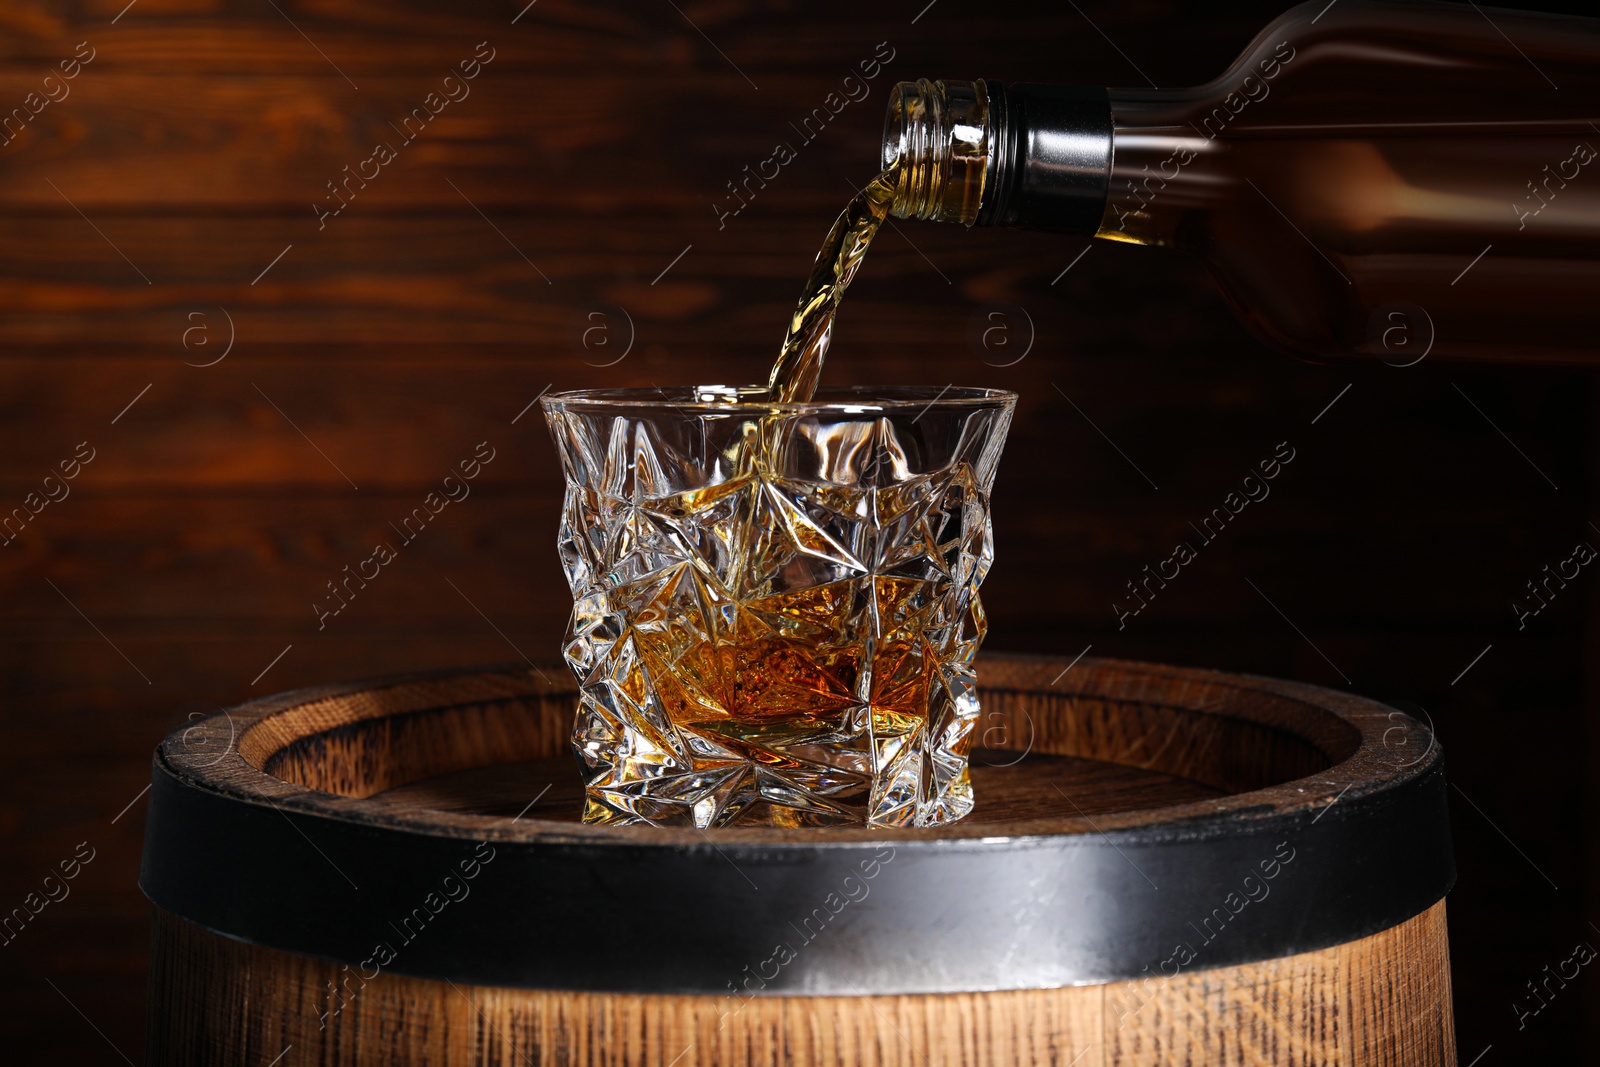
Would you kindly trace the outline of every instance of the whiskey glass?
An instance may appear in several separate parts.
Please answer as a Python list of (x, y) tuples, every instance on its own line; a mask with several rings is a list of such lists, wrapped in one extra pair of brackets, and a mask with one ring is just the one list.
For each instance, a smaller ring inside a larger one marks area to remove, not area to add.
[(557, 548), (575, 600), (562, 651), (581, 688), (572, 741), (584, 769), (586, 823), (680, 826), (935, 826), (959, 820), (974, 806), (967, 759), (979, 710), (973, 662), (987, 625), (978, 590), (994, 558), (989, 496), (1017, 395), (982, 388), (824, 388), (810, 402), (778, 403), (754, 399), (759, 390), (711, 386), (676, 390), (624, 389), (565, 392), (541, 400), (567, 481)]

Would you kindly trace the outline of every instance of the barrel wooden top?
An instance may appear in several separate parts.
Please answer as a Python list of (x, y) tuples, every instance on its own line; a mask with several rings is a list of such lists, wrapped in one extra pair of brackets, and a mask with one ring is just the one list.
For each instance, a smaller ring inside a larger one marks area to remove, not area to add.
[[(1406, 763), (1421, 765), (1432, 738), (1426, 727), (1390, 708), (1327, 690), (1260, 678), (1085, 658), (1069, 671), (1056, 659), (995, 655), (982, 659), (974, 816), (934, 832), (941, 839), (1076, 832), (1187, 822), (1196, 816), (1230, 813), (1244, 817), (1324, 806), (1348, 785), (1347, 800), (1388, 784)], [(550, 839), (554, 834), (597, 840), (699, 841), (702, 832), (690, 829), (582, 826), (572, 785), (579, 780), (569, 741), (576, 685), (565, 667), (549, 665), (438, 673), (301, 690), (251, 702), (177, 731), (162, 744), (159, 756), (175, 770), (233, 795), (434, 832), (508, 840)], [(1118, 771), (1152, 772), (1134, 777), (1157, 789), (1147, 803), (1137, 797), (1092, 824), (1050, 787)], [(429, 799), (424, 780), (521, 764), (526, 779), (490, 811)], [(728, 828), (717, 830), (719, 840), (778, 842), (927, 838), (922, 830)], [(1049, 757), (1076, 757), (1075, 772), (1060, 773)], [(503, 818), (519, 787), (523, 795), (516, 823)], [(986, 779), (1012, 786), (997, 798), (981, 788)], [(1319, 775), (1338, 763), (1339, 775)]]
[[(1035, 754), (1003, 749), (979, 748), (972, 752), (972, 776), (983, 804), (966, 819), (970, 828), (1005, 826), (1012, 823), (1151, 810), (1190, 801), (1225, 796), (1226, 791), (1178, 775), (1096, 759)], [(451, 772), (407, 783), (373, 794), (370, 798), (404, 815), (443, 812), (577, 824), (582, 810), (584, 787), (577, 763), (569, 757), (547, 757)]]
[[(172, 734), (157, 749), (142, 884), (156, 904), (219, 932), (256, 943), (356, 963), (370, 934), (351, 915), (406, 916), (469, 856), (495, 855), (470, 888), (480, 903), (435, 913), (449, 929), (407, 948), (393, 968), (409, 974), (513, 985), (649, 990), (722, 988), (731, 962), (769, 956), (773, 926), (792, 926), (854, 883), (862, 898), (833, 913), (860, 929), (846, 952), (791, 968), (771, 989), (822, 993), (1042, 987), (1134, 976), (1169, 955), (1173, 938), (1256, 891), (1276, 898), (1207, 949), (1212, 967), (1336, 944), (1394, 925), (1439, 900), (1452, 880), (1440, 751), (1429, 727), (1374, 701), (1284, 681), (1129, 662), (990, 655), (978, 663), (982, 710), (972, 768), (977, 807), (967, 820), (938, 830), (606, 827), (579, 823), (581, 784), (569, 745), (576, 687), (565, 668), (528, 666), (439, 672), (284, 693), (219, 713)], [(560, 953), (591, 954), (595, 930), (654, 944), (663, 964), (559, 963)]]

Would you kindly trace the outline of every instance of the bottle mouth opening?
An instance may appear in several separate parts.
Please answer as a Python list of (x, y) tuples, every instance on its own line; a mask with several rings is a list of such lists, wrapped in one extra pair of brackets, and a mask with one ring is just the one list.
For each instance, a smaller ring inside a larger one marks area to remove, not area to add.
[(898, 217), (958, 222), (970, 226), (977, 220), (987, 178), (992, 135), (989, 95), (982, 81), (918, 81), (897, 83), (890, 92), (883, 133), (881, 160), (883, 171), (894, 173), (896, 193), (892, 213)]

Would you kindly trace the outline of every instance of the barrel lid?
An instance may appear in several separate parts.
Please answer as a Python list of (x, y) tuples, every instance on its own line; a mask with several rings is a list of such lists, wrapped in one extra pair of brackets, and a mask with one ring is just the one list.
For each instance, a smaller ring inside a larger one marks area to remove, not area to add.
[(563, 668), (515, 666), (432, 672), (286, 692), (218, 713), (174, 732), (156, 749), (140, 886), (156, 906), (229, 938), (347, 964), (368, 981), (383, 971), (473, 984), (620, 992), (773, 995), (859, 995), (1053, 988), (1249, 963), (1356, 940), (1414, 917), (1440, 899), (1454, 882), (1441, 751), (1428, 725), (1371, 700), (1297, 683), (1203, 670), (1108, 660), (990, 655), (979, 658), (980, 740), (973, 764), (977, 809), (966, 821), (934, 830), (601, 827), (576, 822), (579, 782), (569, 743), (576, 687)]

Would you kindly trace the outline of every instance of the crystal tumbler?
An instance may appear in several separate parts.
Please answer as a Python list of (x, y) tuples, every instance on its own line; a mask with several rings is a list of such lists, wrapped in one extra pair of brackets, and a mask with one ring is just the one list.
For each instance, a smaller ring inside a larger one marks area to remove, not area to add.
[(575, 602), (562, 652), (581, 688), (573, 740), (586, 780), (585, 822), (696, 826), (934, 826), (960, 819), (974, 806), (967, 759), (979, 710), (973, 662), (987, 625), (977, 591), (993, 560), (989, 495), (1016, 399), (1014, 392), (969, 388), (833, 388), (804, 403), (750, 402), (750, 391), (711, 386), (672, 391), (631, 389), (566, 392), (542, 400), (567, 480), (557, 547)]

